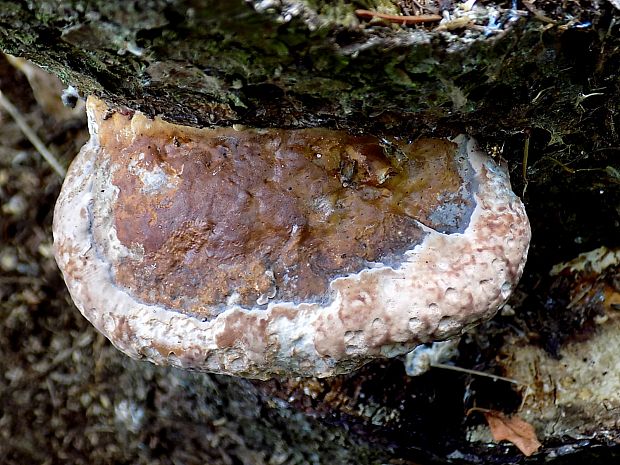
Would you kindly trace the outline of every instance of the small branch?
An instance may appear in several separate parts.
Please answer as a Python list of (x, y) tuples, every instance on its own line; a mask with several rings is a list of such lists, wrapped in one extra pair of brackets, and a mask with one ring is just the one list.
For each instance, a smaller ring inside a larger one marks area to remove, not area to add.
[(523, 189), (522, 196), (524, 199), (529, 182), (527, 174), (528, 163), (529, 153), (530, 141), (531, 133), (528, 129), (526, 132), (526, 138), (524, 144), (523, 154), (522, 167), (522, 175), (524, 183), (524, 187)]
[(430, 367), (445, 369), (465, 373), (477, 376), (486, 377), (493, 379), (495, 381), (501, 380), (507, 382), (518, 385), (525, 385), (525, 384), (513, 379), (491, 374), (479, 371), (446, 364), (440, 363), (431, 363)]
[(526, 9), (531, 12), (534, 16), (534, 18), (542, 22), (553, 25), (557, 24), (558, 22), (546, 16), (539, 10), (535, 7), (533, 2), (528, 0), (521, 0)]
[(398, 15), (386, 14), (368, 10), (359, 9), (354, 12), (358, 17), (366, 19), (380, 18), (390, 22), (406, 25), (418, 24), (428, 22), (436, 22), (441, 21), (442, 17), (439, 15), (432, 14), (424, 15), (404, 16)]
[(4, 94), (0, 90), (0, 106), (7, 111), (16, 123), (22, 132), (40, 154), (61, 178), (64, 178), (66, 174), (66, 170), (61, 165), (56, 158), (40, 139), (32, 128), (28, 124), (22, 116), (18, 109), (12, 104)]

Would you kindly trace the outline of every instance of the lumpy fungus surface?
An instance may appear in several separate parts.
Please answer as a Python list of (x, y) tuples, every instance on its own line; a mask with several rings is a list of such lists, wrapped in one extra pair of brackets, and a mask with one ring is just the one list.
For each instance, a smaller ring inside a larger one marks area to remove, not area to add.
[(71, 165), (54, 211), (54, 253), (75, 304), (86, 317), (121, 350), (130, 356), (185, 368), (259, 378), (281, 375), (327, 376), (350, 371), (372, 359), (403, 354), (420, 343), (450, 338), (493, 314), (506, 301), (522, 273), (531, 235), (523, 204), (511, 190), (507, 172), (481, 151), (474, 140), (464, 135), (449, 139), (395, 137), (383, 138), (325, 129), (202, 129), (180, 126), (128, 111), (111, 111), (102, 101), (91, 97), (87, 104), (91, 137)]

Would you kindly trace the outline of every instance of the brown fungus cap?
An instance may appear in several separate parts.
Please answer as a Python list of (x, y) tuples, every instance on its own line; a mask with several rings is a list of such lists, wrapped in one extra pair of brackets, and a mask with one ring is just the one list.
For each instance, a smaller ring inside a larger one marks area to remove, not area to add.
[(352, 370), (373, 358), (393, 356), (407, 352), (420, 343), (448, 338), (493, 315), (508, 297), (522, 273), (531, 233), (522, 203), (511, 190), (507, 174), (464, 135), (454, 139), (381, 139), (325, 129), (284, 130), (272, 129), (196, 129), (149, 119), (143, 115), (114, 112), (98, 99), (88, 99), (90, 139), (71, 166), (56, 207), (54, 222), (55, 254), (74, 301), (83, 314), (121, 350), (130, 356), (186, 368), (260, 378), (284, 374), (327, 376)]

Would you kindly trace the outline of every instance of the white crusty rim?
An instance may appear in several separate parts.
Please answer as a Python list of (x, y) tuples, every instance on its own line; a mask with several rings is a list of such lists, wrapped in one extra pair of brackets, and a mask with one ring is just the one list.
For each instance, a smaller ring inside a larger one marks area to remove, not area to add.
[[(383, 265), (334, 279), (331, 283), (334, 298), (326, 307), (315, 304), (271, 303), (265, 308), (246, 309), (233, 305), (209, 322), (166, 308), (141, 302), (112, 282), (110, 264), (97, 254), (93, 240), (89, 210), (92, 206), (96, 158), (102, 155), (93, 105), (89, 105), (89, 129), (92, 136), (71, 165), (55, 209), (54, 232), (56, 259), (75, 303), (84, 316), (118, 348), (129, 356), (190, 369), (259, 378), (282, 375), (327, 376), (349, 371), (374, 358), (401, 354), (424, 342), (452, 337), (483, 319), (491, 317), (509, 296), (522, 273), (530, 241), (530, 229), (522, 201), (512, 192), (507, 173), (479, 150), (474, 140), (462, 135), (453, 139), (467, 155), (477, 181), (476, 203), (469, 225), (463, 233), (443, 234), (429, 229), (424, 241), (406, 252), (404, 261), (398, 270)], [(227, 334), (237, 335), (231, 342)]]

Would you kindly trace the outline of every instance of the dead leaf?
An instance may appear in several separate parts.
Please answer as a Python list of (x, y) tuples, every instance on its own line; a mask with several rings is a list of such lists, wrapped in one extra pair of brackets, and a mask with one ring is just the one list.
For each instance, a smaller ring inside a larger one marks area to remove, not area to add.
[(506, 440), (514, 444), (525, 456), (529, 456), (536, 452), (542, 445), (538, 440), (533, 426), (516, 416), (507, 416), (500, 412), (488, 410), (484, 414), (492, 434), (493, 438), (496, 442)]

